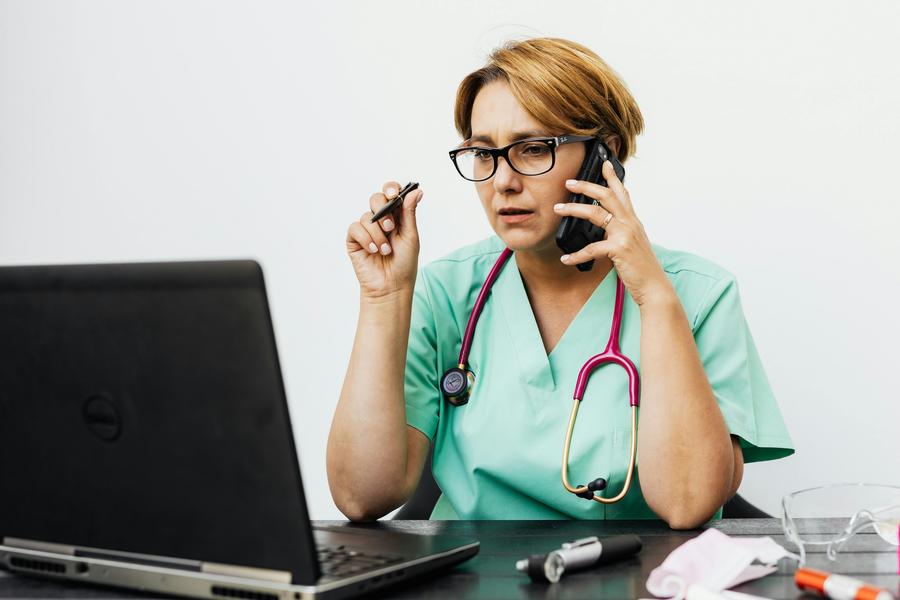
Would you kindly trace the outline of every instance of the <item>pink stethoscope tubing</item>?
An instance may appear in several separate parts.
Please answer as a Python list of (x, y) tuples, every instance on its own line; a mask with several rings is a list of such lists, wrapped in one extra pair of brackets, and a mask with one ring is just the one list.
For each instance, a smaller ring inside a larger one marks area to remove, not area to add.
[[(566, 490), (581, 497), (606, 504), (617, 502), (626, 495), (632, 482), (636, 458), (637, 424), (637, 409), (639, 402), (639, 375), (636, 367), (632, 361), (620, 351), (619, 340), (625, 291), (624, 285), (619, 278), (617, 282), (615, 303), (609, 339), (604, 351), (588, 359), (579, 371), (573, 396), (573, 407), (569, 419), (563, 453), (561, 473), (562, 483)], [(568, 477), (568, 464), (570, 447), (579, 406), (582, 400), (590, 377), (596, 368), (609, 363), (617, 364), (625, 370), (628, 377), (629, 387), (629, 404), (631, 408), (631, 444), (629, 464), (623, 488), (617, 495), (611, 498), (602, 498), (593, 493), (605, 488), (606, 481), (600, 477), (589, 485), (574, 486), (570, 484)], [(468, 357), (477, 323), (491, 289), (504, 265), (512, 254), (512, 250), (505, 248), (496, 261), (483, 284), (467, 323), (463, 338), (458, 364), (460, 369), (466, 369)]]

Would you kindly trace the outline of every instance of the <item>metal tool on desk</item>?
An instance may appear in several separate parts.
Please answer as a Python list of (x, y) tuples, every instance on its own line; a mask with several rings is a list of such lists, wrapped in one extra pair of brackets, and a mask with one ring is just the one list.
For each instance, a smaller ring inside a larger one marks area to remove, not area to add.
[(517, 570), (527, 574), (534, 583), (557, 583), (564, 574), (597, 566), (632, 556), (640, 552), (643, 544), (640, 538), (633, 534), (625, 534), (601, 539), (595, 536), (580, 539), (562, 544), (562, 547), (547, 554), (536, 554), (516, 562)]

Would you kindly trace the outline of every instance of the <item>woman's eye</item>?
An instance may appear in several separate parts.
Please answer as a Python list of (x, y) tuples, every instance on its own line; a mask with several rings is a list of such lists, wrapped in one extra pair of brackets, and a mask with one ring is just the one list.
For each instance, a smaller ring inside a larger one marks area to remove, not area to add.
[(549, 148), (543, 144), (532, 144), (528, 145), (522, 150), (523, 154), (531, 156), (540, 156), (549, 152)]

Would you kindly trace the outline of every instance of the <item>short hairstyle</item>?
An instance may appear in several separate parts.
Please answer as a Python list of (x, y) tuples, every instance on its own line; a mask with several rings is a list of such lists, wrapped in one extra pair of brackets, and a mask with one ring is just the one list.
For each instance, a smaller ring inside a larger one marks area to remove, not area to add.
[(619, 160), (623, 162), (635, 152), (635, 139), (643, 129), (643, 118), (636, 102), (619, 76), (595, 53), (581, 44), (560, 38), (534, 38), (510, 42), (494, 50), (485, 66), (467, 75), (457, 89), (454, 116), (456, 129), (465, 140), (472, 136), (471, 119), (475, 98), (482, 87), (497, 80), (506, 80), (516, 98), (528, 113), (549, 130), (563, 133), (604, 137), (614, 135), (620, 138)]

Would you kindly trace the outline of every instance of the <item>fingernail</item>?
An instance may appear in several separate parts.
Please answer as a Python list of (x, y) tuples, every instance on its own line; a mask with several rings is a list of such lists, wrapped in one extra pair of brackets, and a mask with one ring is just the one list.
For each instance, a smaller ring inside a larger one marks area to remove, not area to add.
[(383, 222), (383, 228), (385, 231), (389, 231), (393, 229), (394, 226), (392, 221), (389, 219), (385, 219)]
[(389, 255), (391, 251), (391, 247), (386, 243), (385, 243), (381, 245), (381, 253), (384, 255)]
[(386, 197), (390, 198), (394, 197), (397, 193), (397, 191), (395, 188), (391, 187), (392, 188), (388, 188), (385, 192)]
[(370, 252), (372, 253), (376, 253), (378, 250), (378, 248), (375, 243), (370, 243), (369, 248)]
[(554, 210), (561, 210), (564, 208), (564, 204), (562, 203), (558, 203), (554, 205)]
[(570, 255), (566, 254), (564, 256), (563, 254), (560, 258), (561, 261), (564, 262), (568, 261)]
[(566, 179), (565, 185), (571, 187), (577, 185), (578, 181), (574, 179), (568, 179), (567, 181)]
[(609, 167), (610, 169), (612, 166), (611, 162), (609, 160), (605, 160), (603, 164), (603, 167), (605, 168)]

